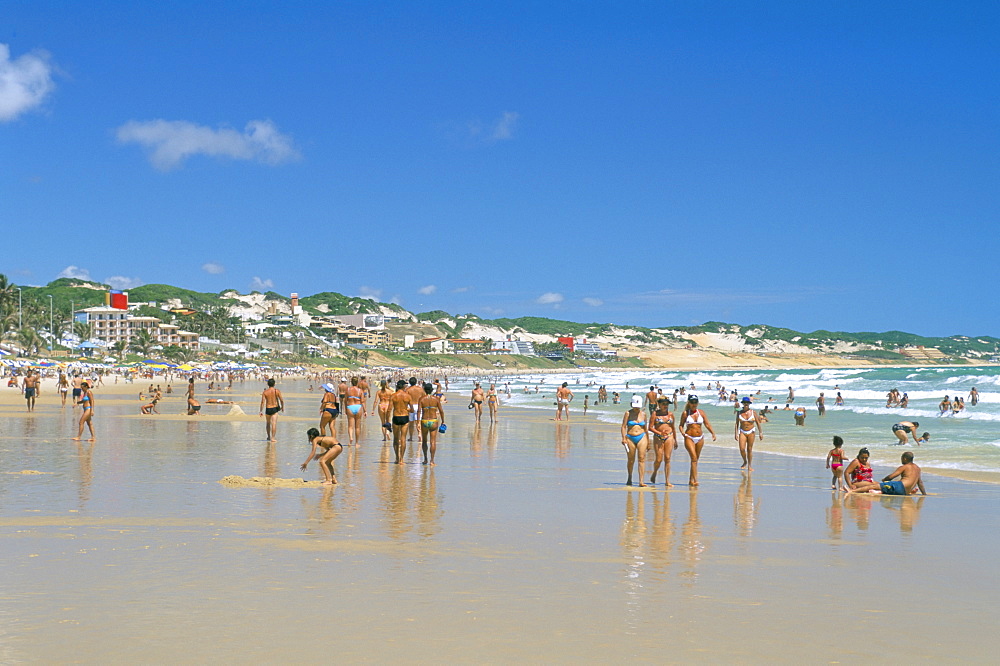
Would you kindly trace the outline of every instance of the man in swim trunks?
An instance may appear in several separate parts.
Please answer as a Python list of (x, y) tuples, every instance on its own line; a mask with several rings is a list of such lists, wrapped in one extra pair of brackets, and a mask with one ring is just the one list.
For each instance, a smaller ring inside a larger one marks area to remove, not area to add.
[(479, 382), (475, 382), (471, 395), (470, 402), (470, 407), (474, 409), (474, 411), (477, 423), (480, 421), (482, 413), (482, 407), (485, 397), (484, 391), (481, 387)]
[(914, 494), (914, 488), (918, 488), (922, 495), (927, 495), (922, 481), (921, 470), (913, 461), (914, 457), (912, 451), (905, 451), (901, 457), (901, 465), (879, 483), (861, 484), (857, 485), (849, 492), (872, 492), (887, 495), (907, 495)]
[(645, 395), (645, 406), (650, 415), (658, 409), (658, 401), (660, 396), (654, 386), (650, 386), (648, 391)]
[(892, 426), (892, 431), (899, 441), (896, 443), (899, 445), (906, 445), (908, 442), (908, 435), (912, 434), (915, 443), (919, 446), (921, 442), (916, 433), (919, 423), (917, 422), (902, 421)]
[(34, 409), (36, 396), (40, 393), (39, 382), (39, 375), (33, 371), (29, 370), (26, 375), (23, 384), (23, 391), (27, 406), (27, 411), (32, 412)]
[(560, 388), (556, 392), (557, 413), (556, 418), (557, 421), (562, 420), (561, 415), (564, 409), (565, 410), (566, 420), (569, 420), (569, 405), (573, 395), (572, 391), (568, 387), (568, 382), (563, 382)]
[(419, 439), (419, 405), (420, 401), (425, 395), (423, 388), (417, 385), (417, 378), (411, 376), (409, 379), (409, 385), (406, 390), (410, 398), (410, 414), (409, 412), (410, 426), (407, 439)]
[(266, 416), (266, 433), (268, 442), (276, 442), (277, 414), (283, 410), (283, 397), (280, 391), (275, 388), (275, 380), (271, 378), (267, 380), (267, 388), (262, 393), (260, 407), (260, 416)]
[(395, 464), (401, 464), (405, 453), (406, 445), (406, 431), (410, 423), (410, 397), (407, 391), (407, 384), (405, 380), (398, 380), (396, 384), (396, 391), (392, 396), (390, 400), (392, 408), (393, 449), (395, 454)]

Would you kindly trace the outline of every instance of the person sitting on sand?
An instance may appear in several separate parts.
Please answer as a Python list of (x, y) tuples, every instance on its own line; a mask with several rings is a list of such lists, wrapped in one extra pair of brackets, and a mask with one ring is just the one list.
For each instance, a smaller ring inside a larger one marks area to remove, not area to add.
[[(312, 448), (307, 459), (300, 467), (300, 471), (305, 471), (310, 461), (314, 459), (319, 461), (320, 469), (324, 477), (323, 485), (333, 485), (337, 483), (333, 462), (343, 450), (343, 446), (338, 442), (334, 433), (329, 436), (320, 436), (319, 430), (311, 427), (306, 433)], [(322, 452), (316, 453), (322, 447)]]
[[(914, 456), (912, 451), (906, 451), (901, 456), (901, 465), (893, 472), (885, 477), (881, 482), (862, 483), (855, 486), (850, 492), (857, 493), (867, 492), (888, 495), (907, 495), (914, 494), (917, 487), (922, 495), (927, 495), (922, 481), (920, 468), (913, 461)], [(895, 480), (897, 476), (900, 480)]]
[(921, 442), (921, 440), (917, 438), (916, 431), (919, 424), (918, 422), (901, 421), (892, 426), (892, 431), (898, 440), (897, 445), (905, 445), (908, 443), (908, 439), (907, 435), (912, 434), (915, 443), (919, 446)]
[(851, 461), (843, 473), (844, 480), (848, 490), (852, 490), (862, 484), (873, 483), (873, 470), (868, 464), (870, 454), (868, 448), (862, 448), (855, 459)]

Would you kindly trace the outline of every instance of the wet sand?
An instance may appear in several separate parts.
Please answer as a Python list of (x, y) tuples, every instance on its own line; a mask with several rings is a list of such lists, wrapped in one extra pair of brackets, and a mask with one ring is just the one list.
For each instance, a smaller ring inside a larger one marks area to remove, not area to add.
[(317, 420), (319, 396), (294, 383), (284, 385), (290, 417), (280, 417), (277, 445), (265, 444), (257, 387), (237, 385), (232, 393), (251, 417), (225, 417), (229, 405), (203, 406), (203, 417), (181, 417), (183, 393), (160, 403), (164, 415), (136, 418), (138, 385), (97, 390), (97, 443), (72, 442), (78, 411), (59, 407), (54, 391), (44, 391), (35, 414), (26, 415), (18, 392), (5, 388), (0, 397), (0, 532), (3, 541), (0, 660), (59, 662), (285, 661), (328, 658), (344, 661), (481, 662), (739, 661), (752, 662), (911, 660), (924, 662), (990, 660), (999, 646), (991, 609), (1000, 587), (991, 572), (998, 523), (996, 486), (928, 475), (928, 498), (842, 497), (830, 491), (827, 471), (813, 460), (758, 453), (752, 480), (739, 471), (739, 454), (728, 448), (705, 448), (699, 490), (686, 487), (687, 455), (677, 451), (670, 490), (625, 488), (625, 458), (616, 427), (574, 414), (570, 424), (555, 423), (537, 410), (503, 409), (499, 424), (475, 426), (463, 400), (452, 393), (436, 466), (393, 465), (374, 418), (369, 419), (361, 447), (346, 449), (336, 462), (339, 486), (228, 488), (218, 481), (227, 476), (319, 479), (315, 462), (304, 475), (298, 468), (308, 451), (304, 430)]

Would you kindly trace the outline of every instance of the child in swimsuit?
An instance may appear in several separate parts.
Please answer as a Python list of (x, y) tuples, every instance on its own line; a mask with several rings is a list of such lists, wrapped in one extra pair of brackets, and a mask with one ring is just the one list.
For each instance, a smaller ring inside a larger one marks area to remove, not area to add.
[(839, 436), (833, 436), (833, 448), (828, 453), (826, 461), (826, 467), (832, 471), (832, 483), (831, 488), (835, 490), (840, 489), (846, 489), (843, 478), (844, 464), (843, 439)]

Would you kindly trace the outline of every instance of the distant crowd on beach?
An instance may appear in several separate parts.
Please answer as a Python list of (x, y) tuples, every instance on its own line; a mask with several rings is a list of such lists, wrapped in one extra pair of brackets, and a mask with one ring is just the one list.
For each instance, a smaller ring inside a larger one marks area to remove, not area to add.
[[(342, 416), (347, 420), (347, 446), (358, 446), (365, 417), (378, 416), (384, 442), (392, 441), (396, 464), (403, 464), (408, 442), (420, 441), (421, 464), (434, 465), (438, 434), (446, 432), (445, 407), (450, 378), (419, 380), (400, 371), (385, 374), (376, 390), (365, 375), (348, 377), (328, 372), (305, 375), (311, 382), (307, 390), (321, 393), (318, 425), (307, 432), (311, 450), (302, 468), (317, 460), (326, 485), (336, 484), (333, 462), (344, 448), (334, 431), (335, 420)], [(698, 487), (698, 464), (707, 436), (717, 441), (717, 435), (691, 383), (668, 392), (653, 384), (643, 393), (633, 393), (621, 421), (621, 443), (626, 452), (627, 485), (646, 486), (646, 458), (653, 462), (648, 485), (655, 485), (658, 477), (669, 487), (673, 452), (683, 444), (690, 461), (688, 485)], [(259, 380), (266, 384), (260, 396), (259, 415), (264, 418), (266, 441), (276, 442), (279, 416), (286, 407), (276, 380), (282, 376), (303, 376), (287, 371), (264, 373), (206, 372), (182, 375), (92, 370), (67, 374), (59, 370), (56, 384), (61, 403), (81, 408), (76, 439), (81, 439), (86, 428), (94, 442), (95, 389), (111, 378), (132, 383), (145, 377), (165, 380), (139, 391), (141, 415), (159, 415), (159, 403), (173, 392), (172, 380), (185, 379), (185, 415), (198, 416), (203, 406), (196, 396), (196, 378), (206, 382), (208, 391), (231, 391), (234, 381)], [(924, 492), (919, 470), (910, 451), (903, 453), (900, 467), (879, 482), (874, 481), (867, 447), (849, 462), (838, 435), (825, 463), (832, 474), (832, 489), (852, 492), (907, 494)], [(743, 396), (715, 381), (704, 388), (720, 404), (733, 405), (733, 438), (737, 443), (745, 473), (752, 473), (754, 441), (764, 438), (764, 426), (777, 408), (772, 409), (773, 397), (764, 397), (759, 390)], [(510, 382), (490, 383), (488, 390), (475, 380), (467, 402), (477, 424), (487, 412), (491, 423), (499, 418), (502, 396), (511, 397)], [(43, 370), (12, 371), (6, 385), (20, 389), (31, 412), (40, 393)], [(918, 434), (918, 421), (899, 421), (891, 426), (898, 445), (929, 443), (930, 433)], [(565, 381), (554, 390), (555, 421), (569, 421), (574, 394)], [(795, 425), (804, 427), (808, 410), (796, 401), (794, 388), (789, 386), (782, 411), (792, 411)], [(941, 416), (958, 414), (966, 408), (963, 396), (945, 397), (939, 406)], [(594, 404), (620, 404), (621, 394), (598, 385)], [(887, 407), (907, 407), (910, 398), (894, 388), (887, 395)], [(233, 400), (211, 397), (205, 404), (229, 405), (243, 413)], [(819, 417), (826, 414), (825, 391), (814, 400)], [(979, 394), (974, 386), (967, 397), (972, 407), (979, 403)], [(845, 405), (840, 387), (836, 385), (834, 405)], [(591, 408), (589, 392), (582, 402), (583, 415)], [(532, 389), (537, 395), (546, 381), (542, 378)], [(765, 404), (761, 410), (754, 408), (757, 401)], [(527, 383), (522, 391), (533, 392)]]

